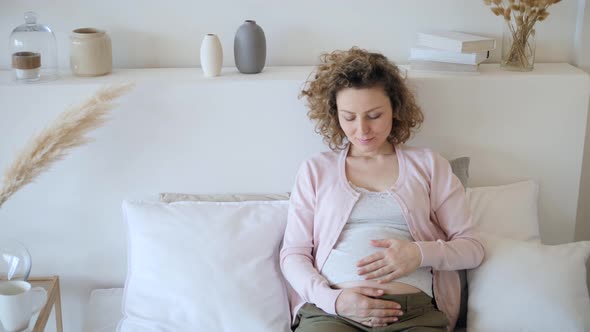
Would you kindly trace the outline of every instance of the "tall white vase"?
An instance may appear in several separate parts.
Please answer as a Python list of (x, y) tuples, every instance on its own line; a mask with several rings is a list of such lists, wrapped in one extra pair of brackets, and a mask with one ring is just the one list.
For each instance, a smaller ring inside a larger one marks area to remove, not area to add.
[(217, 35), (213, 34), (207, 34), (203, 39), (200, 50), (200, 54), (201, 66), (205, 77), (210, 77), (219, 76), (221, 72), (223, 57), (223, 53), (221, 44), (219, 39)]

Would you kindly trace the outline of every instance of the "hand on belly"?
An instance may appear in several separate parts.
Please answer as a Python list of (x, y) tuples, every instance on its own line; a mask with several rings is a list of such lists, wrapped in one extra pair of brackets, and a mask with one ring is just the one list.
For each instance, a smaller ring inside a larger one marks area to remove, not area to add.
[(357, 264), (357, 271), (358, 275), (364, 277), (365, 281), (372, 281), (378, 284), (386, 284), (396, 279), (409, 274), (417, 270), (420, 266), (422, 258), (420, 249), (416, 243), (398, 239), (383, 239), (379, 240), (370, 240), (371, 245), (385, 249), (378, 252), (362, 258)]
[(341, 316), (348, 318), (370, 327), (382, 327), (400, 320), (398, 317), (404, 314), (399, 303), (392, 301), (378, 298), (383, 295), (383, 291), (364, 287), (344, 289), (337, 298), (335, 305), (336, 313)]

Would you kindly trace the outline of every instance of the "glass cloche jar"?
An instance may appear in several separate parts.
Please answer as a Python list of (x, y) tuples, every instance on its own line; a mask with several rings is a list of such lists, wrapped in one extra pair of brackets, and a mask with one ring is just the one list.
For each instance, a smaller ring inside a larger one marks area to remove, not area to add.
[(28, 250), (23, 244), (16, 240), (11, 238), (0, 236), (0, 281), (5, 280), (22, 280), (26, 281), (28, 279), (31, 269), (32, 264), (31, 261), (31, 257)]
[(33, 12), (26, 12), (24, 15), (25, 24), (20, 25), (13, 30), (10, 36), (9, 44), (11, 61), (14, 74), (14, 79), (18, 82), (28, 83), (52, 80), (58, 78), (58, 63), (56, 41), (53, 31), (45, 25), (37, 24), (37, 14)]

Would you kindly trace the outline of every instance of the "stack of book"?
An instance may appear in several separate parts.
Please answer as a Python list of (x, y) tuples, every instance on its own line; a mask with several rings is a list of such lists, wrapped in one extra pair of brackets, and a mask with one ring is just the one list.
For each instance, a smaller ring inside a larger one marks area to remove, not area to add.
[(449, 72), (465, 72), (469, 73), (478, 72), (479, 64), (489, 58), (490, 51), (495, 49), (496, 45), (496, 39), (466, 33), (450, 31), (437, 31), (433, 32), (424, 32), (418, 33), (418, 38), (416, 47), (411, 48), (409, 61), (411, 70)]

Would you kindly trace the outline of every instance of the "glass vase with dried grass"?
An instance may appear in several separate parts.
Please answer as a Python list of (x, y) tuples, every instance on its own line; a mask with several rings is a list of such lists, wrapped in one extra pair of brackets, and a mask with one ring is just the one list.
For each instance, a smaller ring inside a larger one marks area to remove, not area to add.
[(535, 30), (533, 29), (528, 30), (523, 28), (516, 28), (508, 21), (504, 26), (502, 42), (501, 66), (503, 69), (515, 71), (532, 71), (534, 67), (536, 45), (535, 42)]
[(501, 68), (514, 71), (530, 71), (534, 69), (536, 42), (535, 44), (535, 30), (534, 26), (537, 21), (544, 21), (549, 15), (548, 8), (562, 0), (484, 0), (484, 4), (490, 6), (493, 13), (497, 16), (502, 16), (505, 21), (502, 43), (502, 51)]

